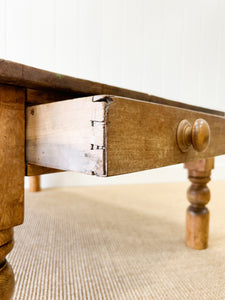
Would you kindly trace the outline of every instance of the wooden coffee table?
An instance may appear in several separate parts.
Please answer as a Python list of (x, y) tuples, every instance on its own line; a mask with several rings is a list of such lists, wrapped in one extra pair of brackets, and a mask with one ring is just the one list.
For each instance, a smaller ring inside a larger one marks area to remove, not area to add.
[(186, 245), (195, 249), (203, 249), (207, 247), (208, 241), (209, 212), (206, 206), (210, 198), (210, 193), (207, 186), (214, 163), (214, 156), (225, 154), (225, 123), (224, 112), (217, 111), (185, 104), (142, 93), (45, 71), (0, 59), (0, 126), (1, 130), (0, 143), (1, 190), (0, 211), (0, 299), (10, 299), (13, 292), (14, 281), (11, 266), (6, 262), (5, 257), (13, 248), (13, 227), (23, 223), (24, 209), (24, 176), (32, 176), (61, 171), (74, 171), (104, 177), (124, 174), (181, 163), (188, 169), (191, 185), (188, 191), (188, 199), (191, 204), (187, 209), (186, 226)]

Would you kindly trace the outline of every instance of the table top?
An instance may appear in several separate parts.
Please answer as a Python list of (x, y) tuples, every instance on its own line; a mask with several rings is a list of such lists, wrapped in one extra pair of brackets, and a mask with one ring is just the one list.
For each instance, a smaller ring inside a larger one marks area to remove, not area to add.
[[(105, 95), (113, 95), (130, 98), (138, 100), (161, 104), (183, 108), (215, 115), (225, 116), (225, 113), (221, 111), (190, 105), (183, 103), (166, 99), (152, 95), (122, 88), (82, 79), (77, 78), (43, 70), (28, 66), (22, 64), (0, 59), (0, 83), (3, 84), (14, 85), (36, 90), (50, 91), (52, 90), (68, 94), (68, 98), (74, 98), (86, 96), (107, 94)], [(54, 99), (49, 99), (49, 102), (54, 102)]]

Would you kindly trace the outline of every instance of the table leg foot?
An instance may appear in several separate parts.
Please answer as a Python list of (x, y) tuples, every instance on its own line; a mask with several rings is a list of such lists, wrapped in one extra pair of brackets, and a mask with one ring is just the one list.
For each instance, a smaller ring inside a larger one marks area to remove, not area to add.
[(209, 211), (206, 205), (210, 199), (210, 191), (206, 184), (210, 181), (211, 170), (212, 170), (214, 166), (214, 158), (207, 159), (203, 159), (195, 162), (186, 163), (184, 167), (188, 169), (188, 177), (191, 182), (192, 183), (187, 192), (187, 198), (191, 204), (188, 208), (186, 214), (186, 245), (191, 248), (200, 250), (208, 247), (209, 218)]
[(11, 265), (7, 262), (5, 258), (8, 253), (12, 250), (13, 246), (13, 228), (9, 229), (0, 231), (0, 299), (3, 300), (7, 300), (12, 299), (15, 284), (13, 271)]
[(34, 176), (30, 176), (29, 179), (29, 191), (32, 192), (37, 192), (41, 190), (40, 183), (40, 176), (38, 175)]

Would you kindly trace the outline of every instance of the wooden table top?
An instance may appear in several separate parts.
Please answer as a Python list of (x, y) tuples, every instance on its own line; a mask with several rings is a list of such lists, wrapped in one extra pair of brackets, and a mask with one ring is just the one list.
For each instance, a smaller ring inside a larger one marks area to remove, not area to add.
[[(124, 97), (155, 103), (178, 107), (215, 115), (225, 116), (225, 113), (221, 111), (204, 108), (162, 98), (144, 93), (113, 86), (91, 81), (68, 76), (57, 73), (47, 71), (28, 66), (22, 64), (0, 59), (0, 83), (5, 84), (24, 87), (32, 91), (36, 90), (48, 92), (57, 91), (60, 95), (56, 100), (53, 96), (48, 98), (48, 102), (52, 102), (62, 100), (86, 96), (97, 95), (114, 95)], [(36, 98), (32, 97), (32, 102), (28, 96), (27, 101), (28, 104), (40, 104)]]

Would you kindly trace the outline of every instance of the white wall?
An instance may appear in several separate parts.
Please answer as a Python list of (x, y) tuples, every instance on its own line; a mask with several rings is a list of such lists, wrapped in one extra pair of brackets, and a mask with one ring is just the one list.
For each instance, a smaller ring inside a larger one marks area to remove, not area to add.
[[(225, 83), (225, 0), (219, 0), (62, 0), (0, 0), (0, 57), (38, 67), (70, 75), (137, 90), (188, 103), (217, 109), (224, 110)], [(83, 184), (126, 183), (160, 181), (185, 180), (186, 174), (181, 165), (109, 179), (102, 179), (71, 173), (66, 173), (58, 175), (43, 176), (43, 186)], [(225, 158), (217, 158), (217, 171), (214, 172), (217, 179), (225, 179)]]

